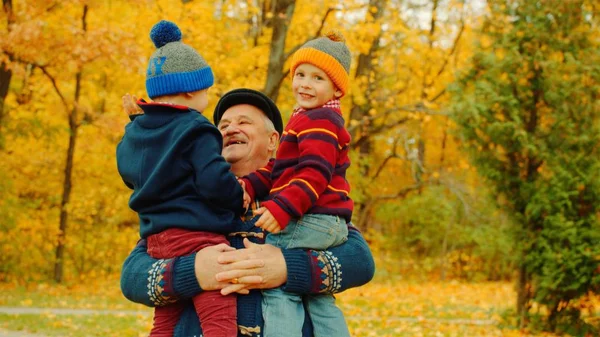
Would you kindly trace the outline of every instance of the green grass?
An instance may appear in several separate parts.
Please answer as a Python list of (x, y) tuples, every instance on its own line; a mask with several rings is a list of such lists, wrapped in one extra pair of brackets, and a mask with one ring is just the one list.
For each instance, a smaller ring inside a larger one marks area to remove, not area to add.
[(99, 284), (93, 284), (89, 282), (82, 282), (82, 286), (73, 286), (38, 284), (27, 287), (4, 284), (0, 284), (0, 306), (17, 307), (85, 309), (108, 310), (130, 310), (148, 312), (148, 315), (121, 315), (117, 314), (79, 315), (55, 315), (47, 313), (38, 315), (32, 314), (0, 314), (0, 328), (7, 330), (23, 331), (46, 336), (84, 337), (93, 336), (108, 336), (131, 337), (147, 336), (151, 328), (151, 309), (141, 305), (130, 302), (121, 295), (118, 279), (114, 278)]
[(27, 287), (18, 286), (8, 289), (4, 289), (0, 295), (0, 306), (29, 307), (52, 308), (94, 309), (135, 310), (140, 310), (144, 308), (143, 306), (127, 301), (120, 292), (119, 283), (112, 284), (104, 285), (99, 289), (95, 288), (89, 289), (76, 289), (63, 286), (50, 286), (42, 284), (35, 287)]
[[(550, 334), (539, 334), (527, 335), (516, 329), (503, 315), (514, 303), (512, 285), (507, 283), (478, 283), (442, 282), (418, 283), (390, 280), (372, 282), (368, 285), (343, 292), (337, 296), (338, 304), (348, 319), (348, 325), (353, 336), (404, 337), (490, 337), (557, 336)], [(51, 286), (42, 284), (29, 287), (22, 287), (0, 283), (0, 306), (84, 309), (111, 310), (116, 313), (88, 315), (22, 314), (16, 315), (0, 314), (0, 329), (31, 332), (44, 336), (86, 337), (91, 336), (118, 336), (129, 337), (147, 336), (151, 328), (151, 309), (128, 301), (121, 295), (118, 280), (103, 280), (104, 284), (93, 284), (84, 281), (81, 286)], [(147, 312), (139, 315), (118, 315), (116, 310), (131, 310)], [(482, 320), (493, 320), (498, 323), (474, 325)], [(461, 322), (451, 320), (461, 318)]]
[[(65, 337), (93, 337), (108, 336), (131, 337), (148, 336), (150, 319), (147, 315), (133, 316), (91, 315), (82, 316), (70, 315), (12, 315), (0, 314), (0, 327), (7, 330), (21, 331), (40, 334), (50, 337), (58, 336)], [(349, 320), (349, 326), (356, 336), (392, 336), (457, 337), (502, 336), (501, 331), (494, 327), (490, 326), (483, 327), (429, 322), (410, 322), (388, 321), (383, 319), (366, 321), (358, 320)]]
[(0, 327), (6, 330), (21, 331), (38, 334), (46, 336), (77, 337), (104, 337), (108, 336), (131, 337), (147, 336), (150, 329), (149, 325), (151, 321), (150, 317), (146, 315), (134, 316), (90, 315), (83, 315), (79, 316), (71, 315), (16, 315), (0, 314)]

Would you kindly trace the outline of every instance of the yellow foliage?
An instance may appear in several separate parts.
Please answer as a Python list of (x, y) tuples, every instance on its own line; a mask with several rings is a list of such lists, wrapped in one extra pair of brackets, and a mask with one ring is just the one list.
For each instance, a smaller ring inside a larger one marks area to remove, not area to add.
[[(200, 51), (215, 73), (216, 83), (209, 93), (208, 118), (219, 97), (228, 90), (240, 87), (263, 89), (267, 76), (272, 28), (265, 24), (257, 27), (261, 9), (252, 1), (88, 1), (68, 0), (54, 6), (40, 6), (38, 1), (14, 1), (15, 22), (8, 27), (4, 16), (0, 20), (0, 60), (8, 62), (13, 72), (10, 91), (4, 102), (4, 117), (1, 123), (4, 148), (0, 149), (0, 178), (5, 176), (10, 183), (0, 184), (0, 215), (10, 218), (0, 232), (0, 278), (5, 280), (38, 281), (51, 277), (59, 231), (58, 227), (64, 183), (69, 134), (68, 116), (76, 110), (77, 140), (74, 151), (71, 198), (65, 208), (70, 216), (66, 233), (66, 276), (71, 280), (117, 270), (138, 238), (137, 216), (126, 207), (130, 193), (116, 173), (115, 148), (128, 121), (120, 106), (120, 97), (127, 92), (143, 97), (146, 63), (154, 48), (148, 36), (149, 29), (160, 19), (174, 20), (182, 29), (184, 41)], [(286, 40), (285, 53), (314, 37), (328, 8), (334, 8), (323, 25), (323, 32), (333, 29), (343, 32), (352, 54), (351, 92), (342, 102), (348, 126), (357, 126), (364, 117), (371, 127), (406, 120), (371, 136), (373, 151), (367, 159), (356, 156), (349, 175), (353, 186), (353, 198), (359, 200), (383, 193), (392, 194), (414, 182), (414, 163), (401, 159), (423, 142), (425, 171), (438, 179), (440, 172), (469, 171), (450, 132), (451, 125), (444, 113), (446, 87), (454, 80), (455, 73), (467, 65), (472, 48), (465, 41), (477, 39), (468, 20), (460, 39), (456, 39), (461, 21), (456, 18), (438, 21), (434, 35), (395, 3), (389, 3), (383, 11), (364, 7), (364, 1), (304, 1), (297, 1)], [(286, 121), (294, 104), (288, 76), (282, 82), (277, 102)], [(372, 71), (363, 76), (354, 77), (360, 56), (370, 53), (374, 41), (379, 41), (381, 47), (371, 59)], [(385, 162), (385, 167), (373, 182), (358, 170), (360, 159), (369, 162), (374, 171)], [(350, 118), (351, 107), (366, 105), (365, 115), (360, 120)], [(463, 1), (446, 2), (447, 9), (463, 9)], [(76, 80), (79, 72), (81, 80), (80, 96), (76, 100)], [(82, 26), (84, 3), (88, 6), (86, 26)], [(374, 84), (375, 90), (368, 95), (365, 88)], [(397, 157), (385, 161), (395, 149)], [(270, 11), (263, 19), (272, 19)], [(382, 21), (373, 19), (382, 14)]]

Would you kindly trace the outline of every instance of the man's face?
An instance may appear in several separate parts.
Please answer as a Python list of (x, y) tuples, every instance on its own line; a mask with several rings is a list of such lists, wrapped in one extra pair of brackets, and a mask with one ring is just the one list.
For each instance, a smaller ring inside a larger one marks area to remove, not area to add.
[(266, 165), (277, 145), (277, 132), (267, 130), (264, 113), (256, 107), (246, 104), (239, 104), (231, 107), (225, 111), (218, 125), (218, 127), (223, 137), (223, 149), (222, 154), (226, 161), (233, 165), (240, 163), (247, 163), (251, 162), (256, 163), (256, 167), (250, 169), (255, 170)]

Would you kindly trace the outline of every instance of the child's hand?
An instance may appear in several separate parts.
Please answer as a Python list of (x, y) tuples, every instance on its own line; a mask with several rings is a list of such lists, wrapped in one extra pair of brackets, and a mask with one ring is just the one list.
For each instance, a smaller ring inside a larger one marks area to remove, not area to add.
[(244, 190), (243, 199), (243, 207), (245, 210), (247, 212), (251, 203), (251, 199), (248, 193)]
[(254, 215), (261, 215), (255, 225), (260, 228), (271, 233), (277, 233), (281, 231), (279, 224), (272, 214), (266, 207), (261, 207), (254, 211)]
[(246, 190), (245, 183), (243, 180), (238, 178), (239, 179), (237, 179), (241, 186), (243, 190), (243, 207), (246, 211), (247, 212), (252, 200)]
[(133, 96), (128, 93), (126, 93), (122, 98), (122, 105), (124, 110), (127, 114), (128, 116), (131, 115), (143, 114), (143, 110), (137, 105), (137, 97)]

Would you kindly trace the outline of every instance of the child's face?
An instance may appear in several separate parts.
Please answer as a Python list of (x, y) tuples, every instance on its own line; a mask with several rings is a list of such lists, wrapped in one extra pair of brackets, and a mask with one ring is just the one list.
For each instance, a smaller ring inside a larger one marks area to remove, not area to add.
[(294, 96), (298, 105), (305, 109), (312, 109), (323, 105), (332, 99), (341, 97), (342, 95), (341, 91), (337, 89), (327, 74), (319, 68), (311, 64), (303, 63), (296, 68), (293, 78), (292, 87)]
[(208, 89), (204, 89), (204, 90), (197, 91), (190, 93), (188, 106), (200, 112), (201, 113), (205, 110), (208, 105)]

